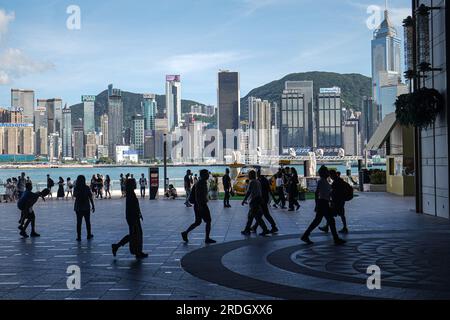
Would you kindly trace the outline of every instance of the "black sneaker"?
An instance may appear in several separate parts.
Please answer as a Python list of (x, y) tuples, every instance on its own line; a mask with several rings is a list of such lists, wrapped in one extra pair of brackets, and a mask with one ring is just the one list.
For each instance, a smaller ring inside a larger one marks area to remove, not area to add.
[(28, 234), (23, 230), (20, 232), (20, 236), (22, 236), (24, 238), (29, 238)]
[(89, 234), (91, 235), (87, 236), (87, 239), (90, 240), (94, 238), (94, 235), (93, 234)]
[(296, 209), (297, 212), (301, 207), (299, 204)]
[(343, 228), (343, 229), (339, 231), (339, 233), (344, 234), (348, 234), (349, 232), (347, 228)]
[(329, 231), (328, 227), (324, 226), (323, 227), (319, 227), (319, 230), (323, 232), (328, 233)]
[(252, 233), (248, 230), (243, 230), (245, 231), (241, 231), (241, 234), (246, 236), (250, 236), (251, 234)]
[(279, 229), (275, 226), (271, 229), (270, 233), (274, 234), (278, 233)]
[(30, 236), (33, 237), (40, 237), (40, 234), (36, 233), (37, 232), (32, 232)]
[(188, 233), (186, 232), (182, 232), (181, 234), (183, 241), (187, 243), (189, 242), (188, 237)]
[(114, 257), (116, 257), (118, 249), (119, 249), (119, 246), (116, 244), (112, 244), (112, 253)]
[(139, 259), (144, 259), (148, 257), (148, 254), (146, 253), (140, 252), (142, 253), (136, 254), (136, 258)]
[(214, 244), (218, 242), (210, 238), (207, 238), (205, 241), (206, 244)]
[(343, 245), (347, 242), (345, 240), (338, 238), (340, 239), (336, 239), (335, 241), (335, 245), (339, 246), (337, 245)]
[(314, 243), (309, 239), (310, 238), (306, 236), (302, 236), (301, 239), (302, 241), (309, 245), (311, 245)]
[(81, 237), (77, 237), (76, 240), (77, 242), (81, 242), (81, 240), (82, 242)]

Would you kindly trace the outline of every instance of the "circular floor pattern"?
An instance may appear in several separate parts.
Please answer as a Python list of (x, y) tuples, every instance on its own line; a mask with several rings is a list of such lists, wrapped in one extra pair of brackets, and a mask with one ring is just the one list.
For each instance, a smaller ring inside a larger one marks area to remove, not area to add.
[[(450, 299), (450, 238), (448, 233), (415, 233), (412, 238), (407, 231), (396, 231), (372, 232), (354, 232), (349, 236), (347, 245), (339, 247), (334, 246), (329, 237), (321, 235), (314, 237), (316, 243), (311, 246), (301, 244), (297, 235), (278, 236), (267, 238), (256, 238), (231, 242), (199, 249), (186, 255), (181, 262), (184, 269), (198, 278), (230, 288), (261, 294), (275, 298), (290, 299)], [(367, 290), (367, 266), (378, 265), (381, 269), (382, 286), (381, 290)]]

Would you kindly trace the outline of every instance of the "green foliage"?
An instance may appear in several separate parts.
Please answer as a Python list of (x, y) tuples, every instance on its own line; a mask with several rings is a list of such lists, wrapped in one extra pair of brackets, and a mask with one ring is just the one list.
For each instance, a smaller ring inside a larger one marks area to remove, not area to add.
[(280, 103), (282, 93), (285, 86), (285, 81), (304, 81), (309, 80), (314, 82), (314, 96), (317, 96), (320, 88), (326, 88), (336, 86), (340, 87), (342, 91), (343, 108), (344, 107), (358, 111), (361, 109), (362, 98), (365, 96), (371, 96), (371, 78), (358, 74), (342, 74), (327, 72), (307, 72), (305, 73), (294, 73), (286, 76), (279, 80), (274, 81), (253, 90), (245, 97), (241, 101), (241, 106), (247, 106), (247, 101), (248, 97), (252, 96), (267, 100), (271, 102), (275, 102)]
[(386, 171), (380, 170), (375, 170), (370, 173), (370, 183), (376, 185), (382, 185), (386, 184)]
[(444, 101), (442, 96), (436, 89), (422, 88), (412, 93), (400, 95), (395, 103), (396, 109), (396, 117), (400, 124), (404, 126), (413, 126), (419, 128), (428, 128), (433, 124), (438, 114), (443, 109)]

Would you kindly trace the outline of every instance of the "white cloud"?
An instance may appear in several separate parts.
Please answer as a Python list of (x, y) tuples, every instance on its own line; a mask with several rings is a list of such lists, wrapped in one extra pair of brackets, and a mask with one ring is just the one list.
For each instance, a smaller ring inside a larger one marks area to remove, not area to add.
[(244, 53), (232, 52), (217, 52), (213, 53), (199, 53), (176, 55), (164, 60), (162, 65), (165, 70), (170, 70), (170, 72), (181, 73), (183, 74), (211, 69), (225, 68), (227, 64), (241, 60), (248, 59), (249, 55)]
[(10, 82), (15, 78), (18, 78), (37, 73), (41, 73), (48, 70), (53, 68), (55, 66), (53, 64), (45, 62), (40, 62), (36, 61), (24, 54), (21, 50), (9, 48), (0, 54), (0, 84), (6, 84)]
[(0, 42), (2, 39), (3, 35), (7, 33), (9, 25), (15, 18), (15, 16), (14, 12), (10, 13), (6, 13), (3, 9), (0, 9)]

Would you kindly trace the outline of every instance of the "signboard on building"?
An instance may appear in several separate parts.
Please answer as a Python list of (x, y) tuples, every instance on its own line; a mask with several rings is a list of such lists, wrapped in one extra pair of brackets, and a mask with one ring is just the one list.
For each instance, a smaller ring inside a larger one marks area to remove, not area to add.
[(155, 99), (156, 97), (156, 95), (154, 94), (145, 93), (147, 94), (143, 94), (143, 98), (146, 99)]
[(95, 102), (96, 98), (96, 96), (92, 95), (84, 95), (80, 98), (82, 98), (82, 102)]
[(182, 81), (179, 79), (181, 78), (180, 75), (167, 75), (166, 77), (166, 81), (171, 81), (178, 82)]
[(0, 127), (33, 127), (33, 124), (25, 123), (0, 123)]
[(320, 88), (320, 93), (323, 94), (341, 94), (341, 89), (338, 87), (333, 87), (331, 88)]

